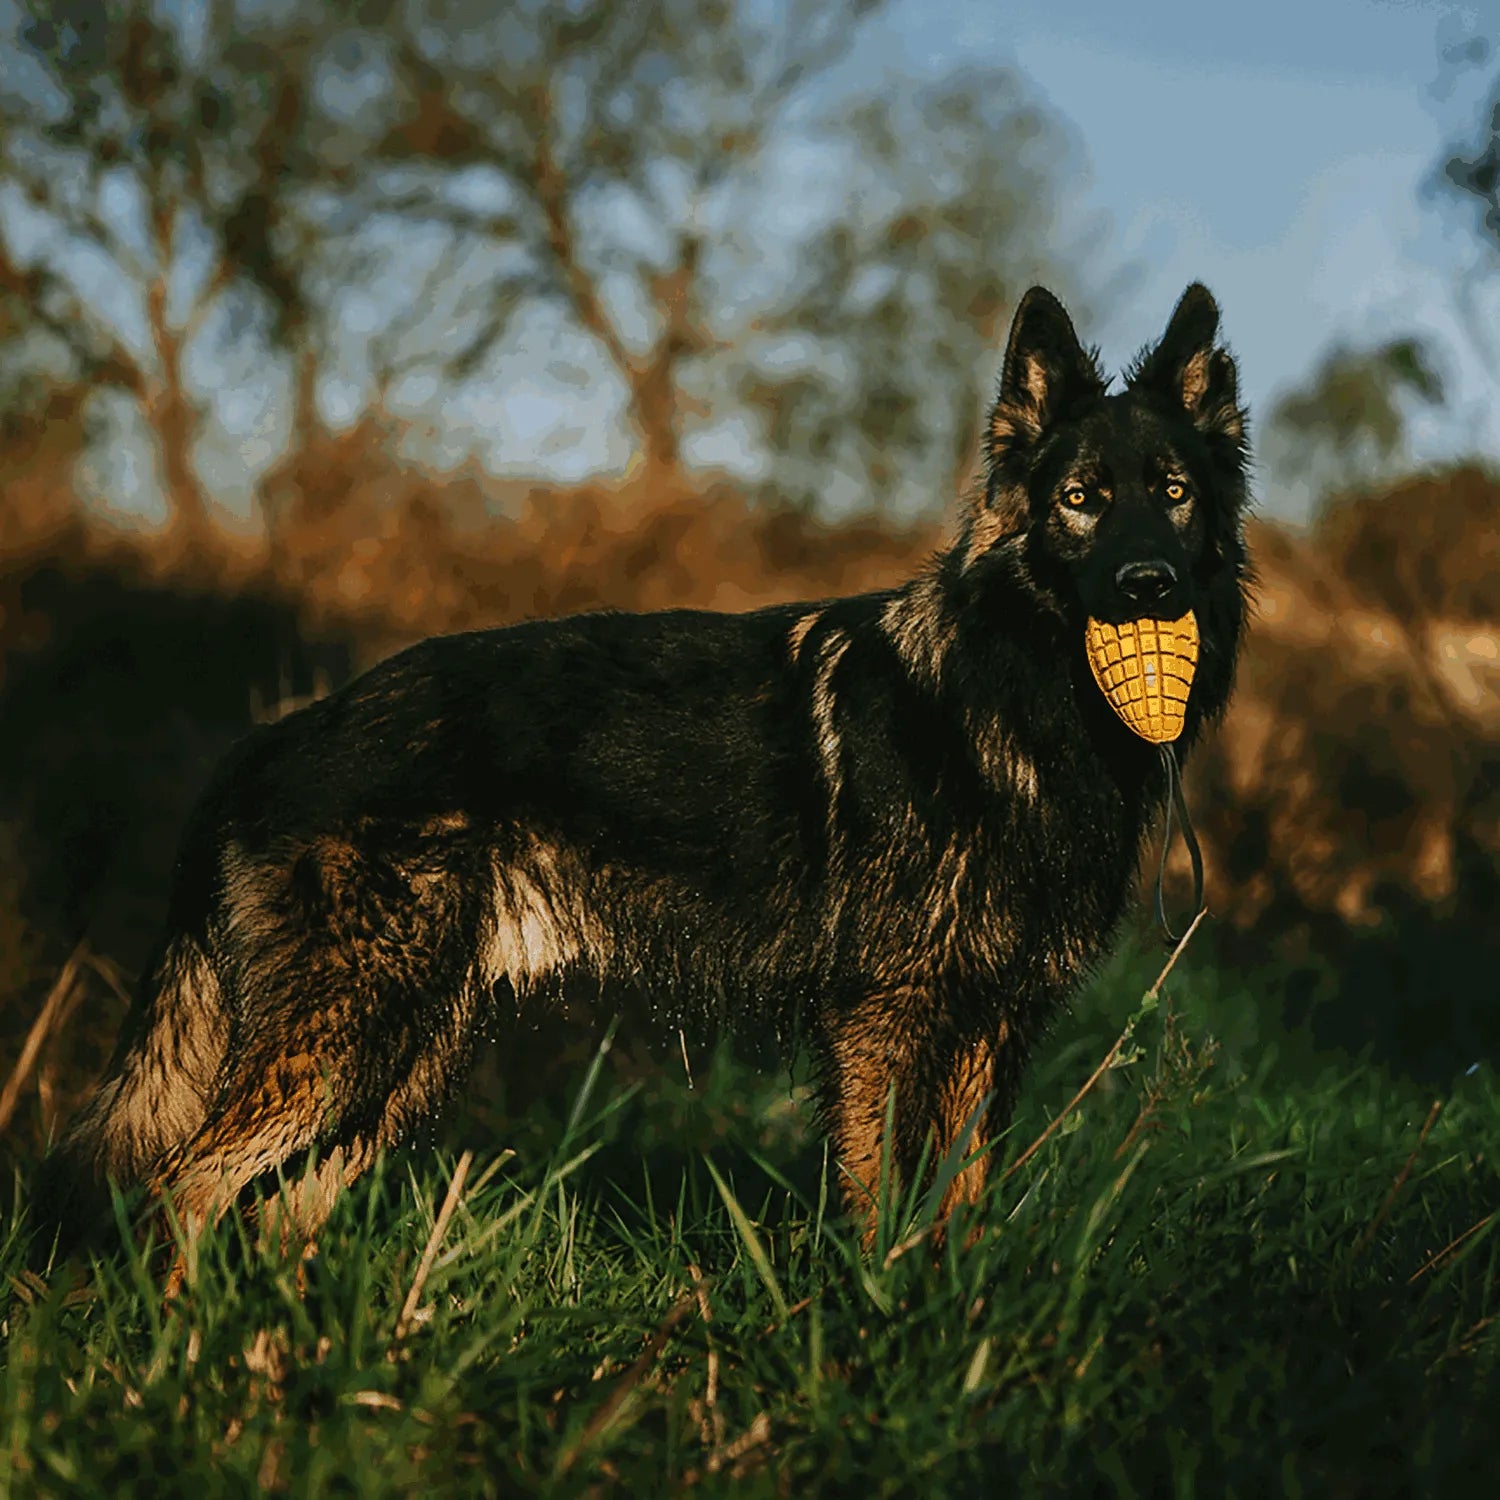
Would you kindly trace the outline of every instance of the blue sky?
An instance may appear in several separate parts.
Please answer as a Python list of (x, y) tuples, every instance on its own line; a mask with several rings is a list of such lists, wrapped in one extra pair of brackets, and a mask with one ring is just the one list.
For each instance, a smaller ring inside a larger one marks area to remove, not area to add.
[[(1446, 143), (1473, 140), (1494, 63), (1463, 77), (1444, 95), (1441, 49), (1480, 33), (1500, 45), (1500, 0), (1479, 7), (1428, 0), (1053, 0), (895, 0), (870, 22), (840, 76), (877, 90), (883, 77), (935, 76), (962, 66), (1013, 65), (1074, 138), (1080, 171), (1065, 187), (1059, 253), (1091, 224), (1106, 226), (1094, 254), (1101, 277), (1128, 267), (1126, 290), (1099, 297), (1099, 318), (1079, 329), (1116, 370), (1158, 333), (1188, 281), (1204, 280), (1221, 301), (1226, 338), (1238, 356), (1254, 431), (1281, 392), (1304, 381), (1334, 341), (1362, 347), (1414, 333), (1432, 339), (1449, 384), (1450, 406), (1440, 414), (1413, 413), (1413, 456), (1438, 460), (1476, 451), (1500, 458), (1500, 371), (1469, 334), (1462, 296), (1486, 261), (1467, 209), (1427, 190)], [(486, 420), (545, 430), (567, 403), (556, 392), (512, 390), (487, 408)], [(1287, 489), (1264, 470), (1257, 487), (1264, 510), (1295, 520), (1306, 514), (1312, 496)], [(569, 456), (586, 467), (603, 459), (586, 444)], [(1479, 304), (1500, 315), (1500, 295), (1493, 289)]]
[[(869, 45), (872, 64), (939, 70), (961, 62), (1013, 62), (1075, 131), (1090, 169), (1068, 206), (1108, 219), (1104, 259), (1132, 262), (1140, 275), (1127, 296), (1110, 300), (1101, 325), (1084, 330), (1116, 367), (1156, 333), (1187, 281), (1202, 278), (1221, 300), (1226, 334), (1239, 357), (1252, 412), (1264, 414), (1277, 391), (1303, 379), (1332, 339), (1368, 344), (1399, 332), (1434, 336), (1451, 371), (1455, 410), (1440, 420), (1417, 423), (1414, 444), (1424, 457), (1475, 448), (1500, 455), (1500, 411), (1495, 370), (1468, 339), (1459, 294), (1478, 258), (1479, 243), (1461, 214), (1421, 193), (1446, 140), (1474, 136), (1485, 70), (1440, 98), (1440, 48), (1480, 31), (1500, 43), (1500, 7), (1390, 0), (1258, 0), (1257, 4), (1170, 0), (1132, 4), (1106, 0), (901, 0)], [(1266, 507), (1295, 515), (1300, 497), (1269, 492)]]

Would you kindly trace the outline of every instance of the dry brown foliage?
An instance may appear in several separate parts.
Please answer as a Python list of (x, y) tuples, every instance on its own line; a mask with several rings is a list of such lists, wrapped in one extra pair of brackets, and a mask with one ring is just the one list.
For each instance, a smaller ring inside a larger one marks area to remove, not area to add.
[(458, 470), (435, 483), (432, 474), (399, 459), (388, 433), (373, 423), (318, 437), (269, 486), (277, 527), (268, 571), (312, 623), (349, 632), (359, 641), (362, 659), (423, 636), (599, 608), (642, 610), (682, 607), (740, 610), (775, 601), (858, 591), (899, 581), (938, 540), (935, 527), (897, 529), (869, 516), (828, 527), (799, 512), (761, 503), (726, 483), (698, 488), (633, 480), (566, 487), (494, 481), (475, 469)]
[(1240, 926), (1280, 929), (1316, 916), (1364, 927), (1415, 904), (1446, 920), (1482, 925), (1495, 911), (1500, 831), (1500, 482), (1467, 467), (1346, 503), (1306, 534), (1260, 525), (1253, 543), (1260, 578), (1257, 613), (1231, 713), (1209, 753), (1195, 765), (1196, 800), (1212, 847), (1213, 905)]

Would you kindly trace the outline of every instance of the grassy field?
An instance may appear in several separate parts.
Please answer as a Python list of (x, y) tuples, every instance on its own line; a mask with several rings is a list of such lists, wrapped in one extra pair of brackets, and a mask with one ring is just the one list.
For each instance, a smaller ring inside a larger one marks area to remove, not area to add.
[(401, 1154), (344, 1197), (305, 1272), (258, 1252), (234, 1222), (207, 1241), (184, 1301), (162, 1309), (160, 1246), (30, 1278), (16, 1226), (24, 1189), (5, 1207), (0, 1489), (10, 1494), (497, 1493), (661, 1492), (1214, 1495), (1479, 1494), (1500, 1450), (1500, 1098), (1490, 1070), (1476, 1067), (1439, 1098), (1283, 1032), (1275, 978), (1242, 983), (1190, 952), (1098, 1083), (1031, 1156), (1021, 1154), (1058, 1117), (1139, 1007), (1160, 959), (1125, 957), (1086, 994), (1038, 1060), (1014, 1128), (1003, 1141), (978, 1243), (933, 1249), (927, 1199), (887, 1205), (874, 1252), (865, 1256), (836, 1212), (834, 1186), (796, 1077), (704, 1058), (691, 1089), (680, 1067), (631, 1087), (602, 1058), (556, 1111), (531, 1110), (502, 1148)]

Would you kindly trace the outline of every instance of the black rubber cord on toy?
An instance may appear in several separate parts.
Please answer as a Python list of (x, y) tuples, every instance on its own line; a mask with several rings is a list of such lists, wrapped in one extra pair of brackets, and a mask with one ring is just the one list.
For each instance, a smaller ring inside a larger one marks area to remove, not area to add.
[(1174, 811), (1191, 860), (1194, 890), (1192, 911), (1195, 918), (1202, 907), (1204, 881), (1202, 856), (1183, 794), (1181, 778), (1174, 746), (1167, 742), (1159, 747), (1167, 784), (1166, 815), (1155, 894), (1156, 916), (1167, 947), (1174, 948), (1182, 940), (1168, 921), (1164, 898), (1164, 882), (1174, 829)]

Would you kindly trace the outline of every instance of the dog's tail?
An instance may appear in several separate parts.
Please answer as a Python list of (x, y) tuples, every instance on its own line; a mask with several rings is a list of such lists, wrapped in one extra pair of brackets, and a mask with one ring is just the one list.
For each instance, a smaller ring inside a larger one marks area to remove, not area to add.
[(195, 940), (180, 935), (169, 941), (149, 969), (106, 1079), (42, 1163), (33, 1196), (34, 1224), (33, 1258), (71, 1251), (106, 1227), (111, 1217), (111, 1184), (125, 1191), (142, 1183), (165, 1152), (192, 1137), (204, 1120), (214, 1080), (224, 1059), (228, 1041), (228, 1014), (219, 980), (209, 957)]

